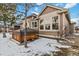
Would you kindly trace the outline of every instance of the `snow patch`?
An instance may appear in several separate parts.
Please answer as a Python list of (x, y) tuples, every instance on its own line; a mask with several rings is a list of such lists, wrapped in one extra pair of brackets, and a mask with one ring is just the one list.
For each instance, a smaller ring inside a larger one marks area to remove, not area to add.
[(30, 42), (26, 45), (28, 45), (28, 48), (24, 48), (24, 45), (19, 45), (15, 43), (17, 42), (12, 41), (11, 38), (11, 34), (7, 33), (7, 38), (3, 38), (2, 36), (3, 36), (1, 32), (0, 37), (0, 55), (7, 55), (8, 56), (9, 55), (14, 56), (19, 55), (24, 56), (28, 55), (26, 56), (31, 56), (35, 55), (33, 56), (38, 55), (50, 54), (54, 51), (61, 51), (56, 47), (63, 47), (67, 48), (70, 46), (62, 45), (61, 44), (57, 42), (57, 40), (45, 38), (41, 38), (41, 37), (38, 39), (34, 41)]

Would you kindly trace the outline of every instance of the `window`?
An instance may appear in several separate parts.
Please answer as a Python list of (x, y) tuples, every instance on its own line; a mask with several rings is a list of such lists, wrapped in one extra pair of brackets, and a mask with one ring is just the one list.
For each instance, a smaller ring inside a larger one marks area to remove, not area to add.
[(58, 16), (54, 16), (56, 17), (52, 17), (52, 29), (57, 30), (58, 28)]
[(46, 30), (50, 30), (50, 24), (46, 24), (45, 27)]
[(37, 27), (37, 22), (32, 22), (32, 27)]
[(52, 25), (52, 29), (53, 29), (57, 30), (58, 28), (58, 23), (53, 23)]
[(35, 27), (37, 27), (37, 22), (35, 22)]
[(58, 22), (58, 16), (54, 16), (56, 17), (52, 17), (53, 22)]
[(40, 25), (40, 29), (43, 30), (44, 28), (44, 26), (42, 25)]

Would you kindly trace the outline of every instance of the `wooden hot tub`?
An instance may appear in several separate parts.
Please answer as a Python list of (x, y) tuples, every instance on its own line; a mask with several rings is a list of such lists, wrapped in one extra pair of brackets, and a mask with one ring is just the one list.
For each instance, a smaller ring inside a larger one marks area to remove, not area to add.
[(36, 39), (40, 36), (36, 35), (38, 34), (38, 31), (31, 29), (26, 29), (22, 30), (14, 30), (12, 34), (12, 38), (20, 42), (24, 42), (24, 40), (31, 41)]

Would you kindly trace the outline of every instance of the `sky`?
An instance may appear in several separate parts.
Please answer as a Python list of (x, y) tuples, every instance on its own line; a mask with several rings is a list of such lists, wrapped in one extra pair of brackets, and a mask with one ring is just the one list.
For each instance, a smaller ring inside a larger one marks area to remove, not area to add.
[[(79, 14), (79, 3), (48, 3), (49, 5), (53, 5), (58, 7), (67, 8), (69, 13), (70, 17), (71, 20), (77, 22), (78, 24)], [(35, 4), (34, 5), (34, 6), (30, 8), (28, 12), (27, 13), (28, 16), (32, 14), (33, 13), (37, 14), (37, 16), (40, 12), (41, 14), (41, 11), (45, 8), (46, 4), (42, 3), (37, 3)], [(22, 4), (17, 7), (17, 8), (19, 11), (23, 11), (24, 13), (24, 6)]]

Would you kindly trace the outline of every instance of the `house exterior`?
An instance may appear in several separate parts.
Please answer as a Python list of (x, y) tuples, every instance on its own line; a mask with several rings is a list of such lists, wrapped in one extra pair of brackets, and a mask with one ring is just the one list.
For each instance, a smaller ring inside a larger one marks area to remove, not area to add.
[(32, 28), (31, 23), (33, 18), (37, 16), (36, 14), (32, 14), (31, 16), (26, 17), (26, 19), (22, 21), (22, 23), (21, 28), (25, 28), (25, 24), (27, 27), (28, 28)]
[(27, 24), (27, 28), (38, 30), (39, 30), (39, 34), (47, 35), (58, 36), (60, 35), (61, 36), (65, 34), (65, 33), (68, 34), (70, 33), (71, 29), (70, 30), (71, 22), (69, 18), (68, 10), (66, 9), (53, 6), (51, 6), (47, 5), (39, 15), (32, 14), (31, 16), (26, 17)]
[(71, 29), (70, 33), (73, 34), (75, 33), (75, 26), (76, 22), (71, 21), (70, 29)]
[(75, 32), (78, 33), (79, 33), (79, 26), (76, 26), (75, 28)]

